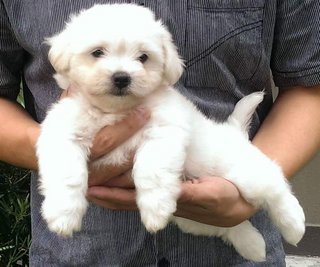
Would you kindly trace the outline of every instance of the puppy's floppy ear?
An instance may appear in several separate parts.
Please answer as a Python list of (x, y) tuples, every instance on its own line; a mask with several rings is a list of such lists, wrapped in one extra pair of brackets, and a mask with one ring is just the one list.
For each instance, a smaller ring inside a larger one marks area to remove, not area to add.
[(66, 32), (62, 32), (52, 37), (46, 39), (46, 42), (50, 47), (48, 55), (49, 59), (50, 62), (56, 71), (58, 73), (62, 74), (68, 71), (69, 69), (71, 55), (69, 51), (70, 51), (69, 47), (70, 43), (67, 34), (64, 33)]
[(164, 73), (164, 78), (168, 83), (169, 85), (173, 85), (178, 81), (182, 74), (184, 65), (182, 60), (179, 55), (176, 47), (173, 43), (173, 41), (171, 35), (168, 31), (163, 25), (162, 27), (162, 42), (164, 53), (165, 60)]
[(46, 42), (50, 47), (48, 55), (49, 60), (56, 72), (54, 77), (60, 88), (65, 89), (69, 88), (69, 79), (67, 73), (70, 67), (70, 63), (71, 55), (69, 46), (70, 46), (69, 38), (65, 32), (62, 32), (50, 38), (46, 38)]

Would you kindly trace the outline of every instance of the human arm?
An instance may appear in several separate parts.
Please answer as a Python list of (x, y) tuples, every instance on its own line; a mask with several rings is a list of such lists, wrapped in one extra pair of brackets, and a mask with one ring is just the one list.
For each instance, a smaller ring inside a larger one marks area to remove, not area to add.
[(289, 179), (310, 160), (319, 149), (320, 145), (320, 125), (319, 121), (320, 115), (320, 85), (306, 88), (301, 86), (280, 89), (280, 93), (271, 111), (253, 140), (253, 144), (260, 148), (265, 154), (279, 163), (283, 170), (286, 177)]
[(0, 98), (0, 160), (18, 166), (35, 170), (37, 169), (37, 160), (35, 154), (35, 145), (39, 132), (39, 126), (19, 104), (4, 98)]

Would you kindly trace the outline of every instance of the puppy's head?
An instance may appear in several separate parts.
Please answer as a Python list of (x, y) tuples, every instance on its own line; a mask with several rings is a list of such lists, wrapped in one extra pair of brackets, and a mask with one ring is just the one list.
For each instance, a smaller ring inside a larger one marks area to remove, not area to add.
[(141, 102), (143, 98), (156, 91), (176, 83), (182, 74), (183, 64), (172, 41), (170, 34), (160, 21), (156, 21), (152, 12), (146, 8), (130, 4), (117, 4), (113, 5), (97, 5), (73, 17), (62, 32), (47, 40), (51, 47), (49, 53), (49, 59), (56, 71), (56, 78), (60, 86), (65, 89), (72, 83), (96, 106), (106, 111), (117, 109), (129, 108)]

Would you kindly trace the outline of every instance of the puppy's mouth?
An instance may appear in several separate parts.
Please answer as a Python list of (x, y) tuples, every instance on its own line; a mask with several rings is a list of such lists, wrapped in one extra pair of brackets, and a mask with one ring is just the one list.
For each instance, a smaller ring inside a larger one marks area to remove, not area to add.
[(129, 87), (120, 88), (114, 87), (110, 90), (109, 94), (115, 96), (123, 97), (124, 96), (130, 95), (132, 94)]

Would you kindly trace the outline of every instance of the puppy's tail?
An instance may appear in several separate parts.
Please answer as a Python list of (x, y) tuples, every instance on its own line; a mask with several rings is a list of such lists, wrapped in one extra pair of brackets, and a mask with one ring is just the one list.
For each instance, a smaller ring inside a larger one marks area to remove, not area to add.
[(237, 103), (232, 114), (228, 117), (228, 122), (238, 127), (247, 135), (249, 130), (252, 117), (257, 107), (262, 101), (264, 96), (264, 92), (262, 91), (260, 92), (256, 92), (251, 94), (244, 97), (240, 100)]

